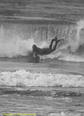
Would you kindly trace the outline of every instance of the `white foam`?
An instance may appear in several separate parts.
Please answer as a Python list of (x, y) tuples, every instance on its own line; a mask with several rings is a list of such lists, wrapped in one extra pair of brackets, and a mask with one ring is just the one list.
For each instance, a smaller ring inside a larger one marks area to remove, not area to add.
[(26, 38), (22, 36), (24, 35), (23, 34), (16, 32), (18, 31), (12, 32), (13, 30), (12, 29), (10, 30), (4, 28), (2, 24), (0, 27), (0, 57), (12, 57), (20, 55), (24, 56), (28, 55), (28, 52), (32, 51), (32, 45), (35, 43), (33, 38), (24, 39)]
[(59, 57), (59, 60), (69, 61), (70, 63), (70, 61), (73, 62), (84, 62), (84, 56), (81, 56), (69, 54), (66, 54), (61, 57)]
[(51, 59), (55, 59), (58, 58), (56, 59), (66, 61), (73, 62), (84, 62), (84, 55), (80, 55), (79, 57), (79, 55), (71, 54), (66, 52), (60, 51), (59, 51), (55, 54), (50, 54), (46, 56), (45, 55), (40, 57), (42, 58), (40, 59), (45, 59), (49, 58)]
[(49, 113), (48, 116), (81, 116), (82, 114), (83, 113), (71, 112), (58, 112), (56, 113)]
[(38, 72), (40, 73), (31, 72), (24, 70), (17, 70), (19, 71), (11, 72), (1, 72), (0, 75), (0, 85), (15, 86), (19, 85), (24, 86), (56, 86), (71, 87), (69, 86), (78, 87), (84, 87), (84, 77), (81, 75), (65, 74), (60, 74), (52, 73), (54, 74), (50, 73), (46, 73)]
[(49, 44), (45, 41), (40, 41), (40, 38), (38, 42), (35, 41), (36, 35), (39, 33), (34, 32), (32, 36), (31, 37), (29, 36), (30, 37), (26, 36), (25, 32), (24, 34), (17, 31), (17, 30), (16, 26), (14, 30), (14, 28), (8, 29), (10, 28), (5, 28), (5, 27), (4, 25), (0, 25), (0, 57), (7, 57), (11, 58), (12, 57), (16, 57), (20, 55), (23, 56), (27, 56), (31, 51), (32, 53), (32, 48), (33, 44), (35, 44), (39, 47), (41, 48), (49, 46), (47, 45)]

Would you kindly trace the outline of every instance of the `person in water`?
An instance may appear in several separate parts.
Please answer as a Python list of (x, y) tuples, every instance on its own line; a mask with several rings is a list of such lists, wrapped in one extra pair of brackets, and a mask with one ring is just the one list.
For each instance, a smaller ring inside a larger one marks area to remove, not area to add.
[[(56, 48), (58, 44), (61, 40), (64, 40), (62, 39), (58, 40), (57, 36), (55, 36), (55, 38), (51, 40), (51, 42), (48, 48), (40, 48), (35, 45), (35, 43), (32, 47), (33, 51), (33, 54), (34, 62), (39, 62), (40, 60), (39, 54), (40, 55), (47, 55), (51, 53), (56, 50)], [(55, 43), (54, 45), (52, 44)]]

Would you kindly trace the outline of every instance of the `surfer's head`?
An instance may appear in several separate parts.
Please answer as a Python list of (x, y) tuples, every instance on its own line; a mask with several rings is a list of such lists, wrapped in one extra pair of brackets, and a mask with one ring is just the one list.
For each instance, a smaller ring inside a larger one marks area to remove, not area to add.
[(33, 52), (37, 52), (37, 46), (35, 44), (32, 46)]
[(31, 47), (34, 49), (36, 49), (37, 48), (35, 44)]

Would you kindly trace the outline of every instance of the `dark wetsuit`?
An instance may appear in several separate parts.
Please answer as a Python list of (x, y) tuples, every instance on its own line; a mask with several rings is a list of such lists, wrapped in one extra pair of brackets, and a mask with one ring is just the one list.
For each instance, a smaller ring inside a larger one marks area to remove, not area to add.
[[(57, 45), (61, 40), (58, 40), (56, 36), (55, 38), (51, 40), (51, 42), (49, 46), (49, 48), (40, 48), (38, 47), (34, 44), (32, 48), (33, 48), (33, 56), (37, 61), (37, 59), (40, 60), (39, 55), (47, 55), (51, 53), (56, 49)], [(55, 43), (53, 46), (54, 41)]]

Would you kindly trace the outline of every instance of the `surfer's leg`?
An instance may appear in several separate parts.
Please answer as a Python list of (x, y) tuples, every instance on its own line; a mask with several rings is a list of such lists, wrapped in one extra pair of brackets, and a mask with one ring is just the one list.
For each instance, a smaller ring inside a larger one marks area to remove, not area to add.
[[(56, 40), (54, 46), (53, 45), (52, 51), (53, 51), (57, 48), (58, 44), (64, 41), (64, 39), (58, 39), (60, 40)], [(59, 44), (59, 46), (60, 46), (60, 45)]]
[[(53, 38), (49, 47), (50, 50), (53, 51), (56, 49), (57, 43), (57, 35), (54, 39)], [(54, 42), (54, 46), (53, 44)]]
[(52, 51), (54, 51), (56, 49), (57, 45), (57, 39), (54, 40), (54, 45), (52, 47)]
[[(50, 48), (52, 51), (56, 50), (58, 44), (65, 41), (63, 40), (65, 39), (59, 39), (58, 41), (57, 36), (56, 38), (52, 40), (52, 47)], [(54, 46), (53, 44), (54, 42)]]
[(49, 46), (50, 49), (53, 49), (53, 43), (55, 40), (55, 44), (54, 47), (56, 45), (57, 39), (57, 35), (55, 38), (51, 40), (51, 42)]

